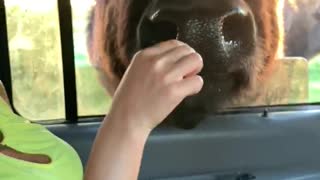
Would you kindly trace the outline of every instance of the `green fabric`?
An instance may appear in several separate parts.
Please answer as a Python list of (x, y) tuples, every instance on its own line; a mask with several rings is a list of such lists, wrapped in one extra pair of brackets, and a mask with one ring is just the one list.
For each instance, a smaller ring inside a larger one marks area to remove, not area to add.
[(0, 144), (6, 145), (20, 152), (31, 154), (41, 154), (49, 156), (52, 161), (50, 164), (38, 164), (20, 160), (3, 155), (0, 154), (0, 179), (9, 180), (81, 180), (83, 175), (83, 171), (80, 159), (74, 149), (66, 143), (51, 133), (42, 126), (37, 124), (33, 124), (11, 112), (10, 109), (0, 97), (0, 130), (4, 136), (4, 140)]

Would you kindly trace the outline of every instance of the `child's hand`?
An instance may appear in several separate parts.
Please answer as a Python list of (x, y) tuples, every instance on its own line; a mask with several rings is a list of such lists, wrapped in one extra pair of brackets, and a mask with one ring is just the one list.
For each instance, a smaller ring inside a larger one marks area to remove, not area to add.
[(167, 41), (150, 48), (144, 50), (136, 54), (126, 72), (115, 94), (113, 104), (108, 117), (108, 120), (103, 123), (96, 137), (87, 167), (86, 179), (137, 179), (142, 157), (144, 147), (150, 132), (167, 117), (170, 112), (186, 97), (197, 93), (202, 89), (203, 81), (201, 77), (197, 75), (201, 70), (203, 66), (202, 58), (191, 48), (185, 44), (177, 41)]
[(156, 45), (139, 52), (134, 57), (115, 94), (113, 103), (108, 120), (116, 119), (121, 124), (125, 123), (131, 127), (140, 129), (150, 131), (163, 121), (185, 97), (196, 94), (202, 89), (203, 81), (201, 77), (197, 75), (203, 67), (203, 61), (200, 55), (187, 45), (181, 42), (175, 40), (171, 40)]

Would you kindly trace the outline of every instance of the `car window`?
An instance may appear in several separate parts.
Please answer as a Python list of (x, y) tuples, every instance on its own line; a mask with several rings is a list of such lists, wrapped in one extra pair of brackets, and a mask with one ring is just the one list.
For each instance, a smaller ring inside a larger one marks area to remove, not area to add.
[(9, 43), (12, 78), (13, 94), (13, 101), (15, 109), (23, 116), (33, 120), (48, 119), (59, 119), (64, 118), (64, 99), (61, 50), (59, 24), (57, 4), (55, 0), (42, 1), (40, 0), (6, 0), (5, 3), (7, 10), (7, 17), (8, 37)]
[[(65, 119), (65, 106), (63, 86), (63, 78), (61, 48), (59, 24), (58, 8), (56, 0), (43, 1), (39, 0), (29, 0), (25, 1), (19, 0), (6, 0), (8, 34), (12, 74), (13, 94), (13, 103), (18, 113), (27, 118), (33, 120), (42, 120)], [(71, 1), (72, 4), (74, 39), (75, 63), (76, 67), (76, 81), (78, 97), (78, 112), (79, 116), (101, 115), (106, 113), (110, 105), (110, 99), (98, 80), (96, 72), (90, 65), (86, 48), (86, 27), (88, 22), (89, 12), (94, 4), (93, 0), (88, 0), (81, 3), (77, 1)]]
[[(65, 100), (63, 78), (68, 74), (63, 74), (62, 59), (59, 19), (57, 0), (5, 0), (10, 56), (13, 93), (13, 101), (16, 111), (26, 118), (37, 121), (60, 119), (65, 119)], [(320, 15), (320, 2), (316, 0), (287, 0), (283, 9), (285, 38), (285, 45), (284, 52), (288, 58), (284, 58), (282, 68), (278, 73), (280, 78), (271, 83), (268, 88), (277, 90), (269, 97), (263, 97), (260, 103), (245, 104), (246, 107), (277, 105), (300, 104), (316, 103), (320, 102)], [(86, 46), (87, 28), (91, 8), (95, 4), (95, 0), (85, 0), (79, 1), (71, 0), (73, 26), (74, 54), (76, 80), (78, 112), (79, 117), (95, 116), (107, 113), (112, 100), (97, 78), (97, 72), (90, 64)], [(290, 88), (282, 89), (283, 81), (287, 83)], [(290, 73), (282, 76), (283, 70)]]

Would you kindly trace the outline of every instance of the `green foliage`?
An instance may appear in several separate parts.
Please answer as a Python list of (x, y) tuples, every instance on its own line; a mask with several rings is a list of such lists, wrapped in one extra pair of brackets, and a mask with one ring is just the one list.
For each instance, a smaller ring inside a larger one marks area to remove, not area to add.
[[(17, 111), (23, 116), (29, 119), (34, 120), (64, 119), (65, 115), (62, 68), (59, 22), (58, 17), (57, 7), (52, 7), (51, 11), (45, 11), (37, 12), (17, 6), (8, 7), (7, 17), (11, 64), (13, 85), (14, 105)], [(88, 62), (88, 58), (85, 47), (85, 25), (87, 21), (86, 16), (76, 16), (75, 23), (81, 22), (82, 26), (74, 28), (75, 38), (75, 60), (77, 65), (76, 74), (77, 82), (78, 107), (80, 116), (97, 115), (105, 114), (109, 108), (111, 101), (98, 81), (95, 72)]]
[(311, 61), (309, 65), (309, 102), (320, 102), (320, 55), (311, 60)]
[(94, 70), (89, 66), (85, 67), (78, 67), (76, 72), (77, 78), (77, 82), (78, 104), (78, 111), (80, 116), (98, 115), (105, 114), (108, 110), (111, 104), (111, 98), (106, 94), (106, 90), (102, 88), (100, 84), (97, 79), (98, 79), (98, 77), (95, 70)]
[(7, 18), (10, 54), (12, 74), (13, 85), (14, 105), (17, 111), (22, 115), (30, 119), (55, 119), (64, 117), (64, 109), (63, 80), (61, 74), (62, 70), (61, 63), (61, 51), (59, 35), (58, 16), (56, 11), (51, 11), (40, 14), (26, 9), (23, 9), (19, 6), (13, 6), (8, 8)]

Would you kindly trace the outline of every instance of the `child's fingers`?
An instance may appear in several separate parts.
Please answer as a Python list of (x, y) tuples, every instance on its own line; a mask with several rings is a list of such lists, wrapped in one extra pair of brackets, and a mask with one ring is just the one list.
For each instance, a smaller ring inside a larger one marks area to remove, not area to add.
[(170, 87), (171, 89), (171, 95), (174, 96), (183, 98), (194, 95), (200, 92), (202, 88), (204, 83), (202, 77), (197, 75), (193, 76), (191, 76), (184, 79), (174, 84)]
[(180, 46), (184, 46), (186, 44), (177, 40), (170, 40), (168, 41), (162, 42), (155, 45), (151, 47), (147, 48), (144, 50), (142, 51), (144, 51), (148, 54), (153, 55), (160, 55), (175, 48)]
[(182, 78), (180, 79), (187, 77), (191, 75), (195, 75), (199, 73), (202, 70), (203, 66), (203, 61), (200, 55), (196, 53), (192, 53), (180, 59), (172, 68), (170, 73), (171, 73), (174, 78)]
[(185, 45), (180, 45), (182, 46), (178, 46), (172, 49), (171, 49), (163, 54), (161, 56), (159, 60), (163, 62), (161, 63), (169, 63), (170, 65), (177, 62), (183, 58), (191, 54), (195, 53), (195, 50), (190, 47), (191, 46)]

